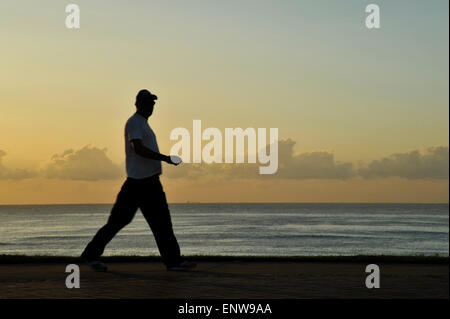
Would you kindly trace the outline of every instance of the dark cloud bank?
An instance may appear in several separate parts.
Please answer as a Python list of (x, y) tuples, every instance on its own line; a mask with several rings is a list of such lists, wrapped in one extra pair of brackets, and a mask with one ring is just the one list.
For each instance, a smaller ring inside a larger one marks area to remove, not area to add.
[(449, 179), (449, 148), (444, 146), (430, 147), (421, 152), (417, 150), (406, 153), (399, 153), (377, 160), (372, 161), (365, 166), (357, 168), (353, 163), (335, 161), (333, 153), (322, 151), (294, 154), (293, 149), (295, 141), (288, 139), (279, 141), (279, 158), (278, 171), (272, 175), (258, 175), (259, 164), (242, 164), (238, 165), (226, 164), (188, 164), (181, 167), (167, 168), (165, 173), (168, 177), (179, 178), (188, 176), (192, 178), (208, 175), (230, 178), (271, 178), (294, 179), (322, 179), (345, 180), (358, 176), (367, 179), (397, 177), (412, 179)]
[[(333, 153), (322, 151), (294, 154), (293, 149), (295, 141), (288, 139), (279, 141), (279, 156), (278, 171), (272, 175), (258, 175), (260, 163), (254, 164), (186, 164), (176, 167), (165, 165), (164, 170), (164, 175), (170, 178), (185, 178), (196, 179), (206, 176), (225, 179), (256, 178), (275, 179), (324, 179), (345, 180), (355, 177), (367, 179), (398, 177), (409, 179), (425, 179), (444, 180), (449, 178), (449, 146), (442, 146), (430, 147), (422, 151), (416, 150), (405, 153), (396, 153), (384, 158), (372, 161), (361, 167), (356, 167), (353, 163), (335, 161)], [(88, 145), (79, 150), (67, 150), (60, 154), (55, 154), (43, 169), (39, 171), (33, 171), (22, 169), (9, 169), (2, 164), (2, 158), (7, 154), (0, 149), (0, 179), (17, 180), (39, 176), (49, 178), (90, 181), (119, 179), (124, 177), (124, 166), (113, 163), (106, 155), (107, 149), (102, 149)]]

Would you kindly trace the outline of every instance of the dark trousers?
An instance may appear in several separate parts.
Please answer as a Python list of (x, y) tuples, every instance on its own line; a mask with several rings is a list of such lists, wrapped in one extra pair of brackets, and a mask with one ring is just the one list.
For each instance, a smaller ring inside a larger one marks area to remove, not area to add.
[(141, 179), (136, 179), (128, 178), (123, 185), (118, 195), (107, 222), (97, 233), (82, 253), (81, 257), (87, 260), (95, 260), (103, 254), (105, 247), (122, 228), (131, 222), (138, 208), (140, 208), (154, 235), (161, 256), (166, 266), (176, 265), (181, 261), (179, 245), (173, 232), (171, 219), (165, 195), (158, 174), (152, 177)]

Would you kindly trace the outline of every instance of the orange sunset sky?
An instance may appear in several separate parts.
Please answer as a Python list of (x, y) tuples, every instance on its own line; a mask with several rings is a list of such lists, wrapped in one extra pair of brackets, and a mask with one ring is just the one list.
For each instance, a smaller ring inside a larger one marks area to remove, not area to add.
[(99, 203), (112, 203), (125, 177), (123, 129), (126, 120), (134, 111), (134, 99), (138, 89), (147, 88), (159, 97), (150, 124), (155, 131), (161, 152), (167, 154), (174, 143), (169, 137), (174, 128), (185, 127), (192, 133), (192, 120), (201, 120), (203, 128), (279, 128), (279, 169), (275, 175), (258, 175), (258, 165), (227, 164), (163, 166), (163, 184), (170, 202), (448, 202), (449, 182), (448, 1), (377, 1), (381, 11), (381, 29), (370, 30), (365, 27), (365, 7), (371, 1), (199, 1), (73, 1), (80, 6), (81, 29), (66, 29), (65, 2), (49, 0), (40, 1), (2, 0), (0, 6), (0, 204)]

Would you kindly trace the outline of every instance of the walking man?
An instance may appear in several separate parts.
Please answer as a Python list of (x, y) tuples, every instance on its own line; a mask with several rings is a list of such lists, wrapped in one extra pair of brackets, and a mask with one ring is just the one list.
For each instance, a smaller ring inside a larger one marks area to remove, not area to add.
[(147, 121), (152, 114), (157, 96), (145, 89), (138, 92), (135, 103), (136, 111), (127, 121), (125, 127), (125, 145), (127, 178), (118, 195), (107, 222), (97, 233), (80, 256), (96, 271), (107, 271), (107, 266), (97, 260), (103, 253), (105, 247), (122, 228), (131, 222), (138, 208), (140, 208), (154, 235), (160, 253), (164, 263), (168, 270), (185, 270), (195, 267), (195, 263), (183, 260), (180, 253), (180, 249), (176, 238), (173, 232), (171, 220), (165, 194), (158, 176), (162, 173), (161, 161), (176, 165), (180, 164), (178, 160), (172, 161), (171, 157), (159, 153), (156, 137)]

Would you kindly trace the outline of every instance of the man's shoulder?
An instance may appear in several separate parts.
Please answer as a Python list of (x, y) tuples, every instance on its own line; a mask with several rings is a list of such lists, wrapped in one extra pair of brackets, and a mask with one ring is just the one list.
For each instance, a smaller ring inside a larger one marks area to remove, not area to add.
[(131, 116), (130, 116), (126, 122), (126, 127), (130, 125), (139, 125), (143, 123), (144, 121), (143, 117), (138, 115), (137, 113), (136, 113)]

